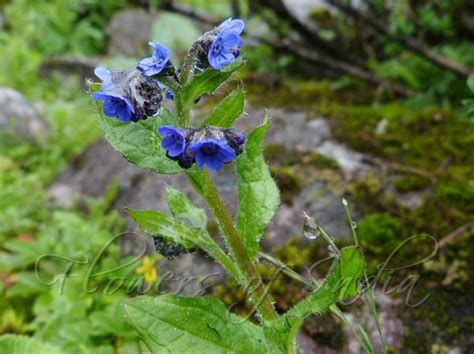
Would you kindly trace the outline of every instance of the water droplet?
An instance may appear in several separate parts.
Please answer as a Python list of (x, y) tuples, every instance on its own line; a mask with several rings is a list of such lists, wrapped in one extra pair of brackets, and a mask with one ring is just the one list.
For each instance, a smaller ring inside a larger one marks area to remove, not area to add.
[(316, 239), (321, 235), (320, 231), (312, 229), (305, 229), (304, 232), (304, 237), (305, 237), (312, 240)]
[(321, 232), (315, 220), (307, 214), (303, 213), (305, 220), (303, 231), (303, 235), (307, 238), (313, 240), (318, 238), (321, 234)]

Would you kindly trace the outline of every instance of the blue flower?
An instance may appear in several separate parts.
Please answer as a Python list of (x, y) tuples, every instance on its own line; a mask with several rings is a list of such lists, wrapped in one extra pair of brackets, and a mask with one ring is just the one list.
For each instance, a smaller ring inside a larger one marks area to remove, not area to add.
[(101, 85), (102, 91), (105, 91), (111, 88), (113, 83), (112, 80), (112, 72), (107, 69), (103, 67), (99, 67), (95, 68), (94, 73), (100, 80), (101, 78), (102, 83)]
[(132, 105), (129, 100), (121, 95), (115, 93), (109, 92), (96, 92), (91, 95), (94, 99), (103, 101), (103, 111), (106, 116), (111, 117), (117, 117), (121, 122), (127, 123), (133, 118), (134, 114), (134, 109)]
[(220, 170), (222, 164), (231, 162), (236, 156), (236, 154), (232, 148), (231, 148), (226, 140), (220, 139), (211, 138), (209, 139), (204, 139), (190, 145), (189, 149), (195, 156), (196, 162), (199, 169), (202, 169), (206, 164), (210, 170), (216, 171), (216, 172)]
[(137, 68), (139, 70), (146, 76), (153, 76), (159, 74), (167, 65), (169, 61), (170, 57), (170, 52), (166, 47), (159, 43), (155, 41), (150, 41), (149, 45), (153, 47), (154, 51), (152, 57), (148, 57), (143, 59), (138, 63)]
[(164, 149), (167, 150), (167, 155), (172, 158), (182, 155), (185, 150), (186, 146), (186, 135), (184, 131), (178, 128), (171, 126), (163, 126), (158, 129), (158, 133), (164, 137), (162, 140), (161, 144)]
[(233, 63), (238, 55), (243, 44), (243, 40), (239, 37), (244, 28), (244, 22), (241, 20), (236, 20), (228, 19), (218, 27), (219, 32), (213, 40), (208, 53), (208, 59), (209, 63), (213, 69), (218, 70), (222, 67)]

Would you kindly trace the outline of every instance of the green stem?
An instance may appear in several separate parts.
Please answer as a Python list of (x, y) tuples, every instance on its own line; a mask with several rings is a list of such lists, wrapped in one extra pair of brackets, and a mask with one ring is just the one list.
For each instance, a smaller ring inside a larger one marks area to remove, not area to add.
[[(224, 235), (230, 251), (238, 267), (245, 278), (244, 283), (240, 278), (240, 283), (247, 289), (251, 303), (256, 306), (263, 320), (272, 320), (278, 317), (277, 315), (254, 264), (249, 257), (231, 218), (208, 172), (202, 172), (201, 185), (199, 189), (200, 193), (207, 203), (210, 209), (217, 220)], [(190, 177), (191, 183), (195, 186), (195, 179)]]
[[(370, 286), (364, 294), (364, 298), (365, 298), (367, 302), (372, 316), (376, 324), (377, 331), (382, 345), (382, 353), (387, 353), (387, 349), (383, 335), (382, 329), (380, 324), (377, 310), (374, 297), (373, 290)], [(356, 225), (353, 220), (351, 214), (347, 201), (343, 198), (342, 202), (345, 209), (349, 225), (355, 243), (359, 248), (359, 243), (356, 230)], [(368, 285), (370, 284), (367, 273), (367, 268), (365, 268), (363, 273), (366, 284)]]
[(182, 127), (188, 126), (190, 122), (190, 111), (184, 107), (183, 106), (181, 97), (180, 93), (176, 93), (176, 107), (178, 118), (178, 125)]
[(240, 271), (235, 265), (232, 260), (221, 248), (210, 236), (207, 232), (204, 237), (196, 244), (225, 268), (224, 269), (240, 283), (245, 283), (245, 278)]

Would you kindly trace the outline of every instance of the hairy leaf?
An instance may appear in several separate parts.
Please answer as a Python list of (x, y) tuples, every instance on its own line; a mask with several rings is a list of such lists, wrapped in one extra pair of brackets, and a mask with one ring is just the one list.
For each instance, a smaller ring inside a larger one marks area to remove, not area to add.
[(193, 205), (192, 203), (185, 194), (171, 187), (166, 187), (167, 195), (168, 205), (174, 217), (194, 227), (198, 234), (198, 238), (195, 244), (221, 264), (227, 272), (237, 279), (241, 279), (241, 274), (235, 266), (233, 262), (230, 258), (213, 239), (209, 234), (207, 230), (207, 217), (204, 210)]
[(284, 352), (295, 352), (295, 338), (298, 330), (304, 319), (311, 314), (321, 314), (329, 309), (330, 306), (339, 301), (349, 297), (357, 295), (357, 290), (358, 282), (364, 271), (364, 261), (360, 249), (356, 247), (347, 247), (342, 249), (340, 253), (333, 263), (330, 271), (325, 280), (323, 285), (276, 320), (266, 324), (264, 331), (267, 339), (272, 346), (276, 350)]
[(193, 76), (187, 84), (181, 89), (181, 100), (184, 107), (188, 107), (198, 98), (206, 94), (211, 94), (221, 85), (237, 70), (242, 66), (242, 62), (237, 62), (220, 71), (209, 68)]
[(178, 219), (184, 222), (189, 224), (195, 228), (202, 230), (206, 228), (207, 222), (207, 218), (206, 214), (204, 210), (193, 205), (187, 196), (183, 193), (171, 187), (167, 187), (166, 190), (167, 202), (170, 210), (173, 216)]
[(248, 137), (244, 151), (241, 156), (237, 158), (238, 193), (239, 203), (237, 218), (237, 227), (249, 255), (252, 259), (256, 256), (258, 249), (258, 243), (263, 234), (265, 227), (274, 215), (280, 201), (279, 191), (275, 183), (270, 174), (262, 153), (262, 147), (265, 135), (270, 126), (269, 120), (265, 120), (263, 124), (255, 129)]
[(199, 237), (198, 232), (194, 229), (181, 221), (158, 211), (141, 211), (129, 209), (125, 209), (134, 220), (142, 231), (153, 236), (159, 236), (171, 241), (179, 244), (188, 249), (194, 247)]
[(243, 87), (239, 87), (233, 91), (228, 95), (216, 106), (211, 114), (208, 118), (203, 121), (202, 125), (216, 126), (225, 128), (229, 128), (233, 126), (235, 120), (242, 114), (244, 107), (245, 100)]
[(35, 338), (19, 335), (8, 334), (0, 336), (0, 350), (2, 354), (21, 354), (25, 353), (46, 354), (59, 354), (64, 352), (52, 345), (48, 343), (43, 342)]
[(201, 297), (185, 297), (168, 294), (157, 297), (139, 297), (126, 302), (126, 311), (130, 320), (138, 333), (152, 353), (248, 353), (268, 353), (264, 340), (262, 329), (254, 324), (228, 312), (223, 303), (216, 299)]
[(123, 123), (114, 118), (104, 117), (102, 113), (100, 115), (100, 125), (104, 133), (106, 139), (113, 149), (121, 153), (126, 160), (135, 165), (142, 168), (148, 169), (161, 174), (174, 174), (178, 173), (182, 170), (176, 162), (166, 157), (166, 152), (161, 146), (161, 136), (157, 133), (157, 129), (161, 126), (166, 125), (174, 125), (176, 121), (172, 113), (165, 109), (162, 109), (158, 116), (135, 122)]

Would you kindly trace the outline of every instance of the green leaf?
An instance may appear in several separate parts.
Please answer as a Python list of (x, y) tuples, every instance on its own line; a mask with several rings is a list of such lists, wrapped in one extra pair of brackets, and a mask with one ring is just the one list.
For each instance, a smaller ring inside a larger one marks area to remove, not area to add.
[(35, 338), (19, 335), (8, 334), (0, 336), (0, 346), (2, 354), (24, 354), (28, 353), (43, 354), (59, 354), (63, 353), (61, 350), (47, 343), (45, 343)]
[(239, 87), (233, 91), (222, 100), (214, 109), (210, 116), (202, 122), (201, 126), (216, 126), (225, 128), (229, 128), (233, 126), (235, 120), (242, 114), (244, 107), (245, 100), (243, 87)]
[(333, 263), (330, 271), (325, 280), (323, 285), (276, 320), (267, 324), (264, 330), (266, 338), (275, 350), (285, 352), (295, 352), (295, 340), (297, 332), (303, 321), (306, 317), (312, 314), (321, 314), (329, 309), (331, 305), (346, 298), (357, 295), (358, 282), (364, 271), (364, 260), (361, 251), (357, 246), (343, 248)]
[(207, 218), (206, 214), (204, 210), (193, 205), (187, 196), (183, 193), (171, 187), (167, 187), (166, 190), (167, 202), (170, 210), (172, 214), (175, 218), (184, 222), (192, 226), (197, 229), (204, 230), (207, 225)]
[(254, 130), (248, 137), (244, 151), (241, 156), (237, 158), (237, 165), (238, 191), (239, 205), (237, 215), (237, 227), (249, 255), (252, 259), (255, 258), (258, 250), (258, 243), (263, 234), (265, 227), (274, 215), (280, 201), (279, 191), (275, 183), (270, 174), (262, 153), (262, 148), (265, 135), (270, 126), (267, 118), (262, 125)]
[(241, 62), (237, 62), (220, 71), (209, 68), (198, 74), (194, 75), (186, 85), (182, 89), (180, 94), (183, 107), (188, 107), (198, 98), (206, 94), (211, 94), (221, 85), (237, 70), (244, 64)]
[(140, 297), (132, 299), (126, 303), (126, 311), (130, 320), (138, 333), (152, 353), (230, 353), (242, 353), (249, 354), (268, 353), (261, 328), (254, 324), (228, 312), (223, 303), (214, 298), (196, 297), (185, 297), (168, 294), (157, 297)]
[(177, 174), (182, 170), (176, 162), (166, 157), (166, 152), (161, 146), (161, 136), (157, 133), (157, 129), (161, 126), (166, 125), (174, 125), (176, 120), (172, 113), (163, 108), (157, 116), (136, 122), (122, 123), (118, 119), (105, 117), (100, 112), (100, 125), (104, 133), (106, 139), (114, 150), (122, 154), (124, 158), (134, 165), (162, 174)]
[(171, 187), (166, 188), (168, 205), (173, 216), (187, 224), (192, 226), (198, 233), (198, 239), (195, 241), (197, 246), (204, 250), (208, 254), (221, 264), (227, 272), (237, 279), (242, 279), (241, 274), (235, 266), (233, 262), (229, 257), (212, 238), (207, 231), (207, 217), (205, 211), (193, 205), (192, 203), (185, 194)]
[(134, 220), (142, 231), (153, 236), (161, 236), (169, 241), (177, 243), (188, 249), (194, 247), (199, 237), (198, 232), (194, 229), (179, 220), (158, 211), (141, 211), (129, 209), (125, 209)]
[(467, 84), (471, 92), (474, 93), (474, 74), (473, 74), (468, 77)]

